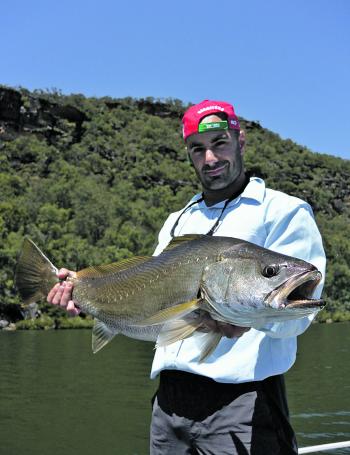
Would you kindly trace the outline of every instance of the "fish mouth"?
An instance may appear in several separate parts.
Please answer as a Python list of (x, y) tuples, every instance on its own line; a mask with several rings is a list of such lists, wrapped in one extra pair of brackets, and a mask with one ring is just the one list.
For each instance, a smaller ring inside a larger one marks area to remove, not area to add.
[(268, 306), (280, 308), (298, 309), (299, 308), (317, 308), (321, 309), (324, 305), (324, 301), (321, 299), (313, 299), (312, 296), (313, 292), (323, 276), (319, 271), (315, 270), (313, 271), (304, 272), (292, 277), (270, 293), (265, 302)]

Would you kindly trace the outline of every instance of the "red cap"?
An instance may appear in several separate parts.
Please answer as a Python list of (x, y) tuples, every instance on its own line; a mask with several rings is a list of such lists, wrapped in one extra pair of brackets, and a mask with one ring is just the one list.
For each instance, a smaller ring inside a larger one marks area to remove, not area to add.
[(183, 136), (185, 141), (188, 136), (193, 134), (197, 134), (199, 131), (199, 124), (202, 119), (207, 116), (215, 113), (222, 112), (226, 114), (229, 128), (239, 130), (240, 128), (239, 122), (232, 105), (228, 103), (220, 101), (205, 100), (200, 103), (190, 107), (185, 113), (182, 120), (183, 124)]

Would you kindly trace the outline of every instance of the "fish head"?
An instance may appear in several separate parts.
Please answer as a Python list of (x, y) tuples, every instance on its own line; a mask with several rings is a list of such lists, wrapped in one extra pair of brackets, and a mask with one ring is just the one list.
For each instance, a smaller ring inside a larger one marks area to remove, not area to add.
[(252, 326), (253, 319), (279, 318), (279, 320), (295, 319), (320, 310), (324, 305), (322, 300), (311, 297), (322, 276), (315, 266), (302, 260), (277, 253), (248, 243), (235, 254), (223, 256), (217, 261), (206, 266), (203, 273), (201, 285), (202, 298), (208, 303), (218, 315), (218, 319), (244, 326)]

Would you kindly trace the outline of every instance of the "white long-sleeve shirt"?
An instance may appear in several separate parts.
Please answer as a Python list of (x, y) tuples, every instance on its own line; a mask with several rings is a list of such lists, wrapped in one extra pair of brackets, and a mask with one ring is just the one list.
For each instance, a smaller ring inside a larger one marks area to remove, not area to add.
[[(152, 366), (151, 378), (155, 378), (162, 369), (177, 369), (210, 377), (217, 381), (235, 383), (262, 380), (270, 376), (286, 372), (293, 365), (296, 356), (297, 344), (296, 337), (306, 330), (314, 316), (310, 316), (302, 319), (268, 324), (260, 330), (251, 329), (239, 338), (222, 338), (214, 352), (203, 363), (198, 363), (200, 340), (202, 334), (198, 333), (185, 340), (157, 349)], [(326, 260), (321, 237), (309, 205), (305, 202), (299, 199), (271, 189), (266, 188), (263, 180), (253, 176), (242, 194), (228, 204), (218, 228), (214, 235), (236, 237), (284, 254), (302, 259), (315, 265), (324, 277)], [(212, 228), (220, 214), (225, 201), (208, 208), (203, 200), (187, 210), (180, 218), (175, 230), (175, 236), (190, 234), (205, 234)], [(182, 211), (178, 211), (169, 216), (159, 234), (159, 242), (154, 254), (159, 255), (171, 240), (170, 232)], [(313, 296), (320, 297), (324, 281), (322, 279)], [(187, 204), (200, 199), (199, 193)]]

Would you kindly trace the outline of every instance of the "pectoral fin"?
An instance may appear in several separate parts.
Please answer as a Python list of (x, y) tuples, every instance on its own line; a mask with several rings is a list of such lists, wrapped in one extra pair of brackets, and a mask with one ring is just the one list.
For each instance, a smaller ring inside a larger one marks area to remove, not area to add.
[(171, 321), (165, 324), (162, 328), (161, 332), (159, 333), (156, 345), (156, 348), (166, 346), (189, 337), (194, 333), (201, 324), (200, 321), (189, 321), (182, 319), (176, 319), (178, 320)]
[(142, 326), (147, 326), (152, 325), (163, 324), (169, 321), (180, 318), (199, 308), (201, 299), (196, 299), (167, 308), (160, 311), (151, 316), (136, 323), (133, 323), (133, 325)]
[(94, 319), (94, 325), (92, 335), (92, 350), (94, 354), (96, 353), (112, 340), (114, 336), (119, 332), (113, 330), (100, 320)]
[(202, 345), (201, 346), (201, 353), (199, 359), (199, 363), (201, 363), (205, 360), (213, 353), (220, 341), (222, 337), (223, 336), (219, 333), (215, 332), (209, 332), (205, 334), (204, 333), (203, 338), (204, 340)]
[[(161, 331), (158, 336), (156, 348), (164, 347), (181, 340), (188, 338), (202, 325), (200, 319), (191, 321), (184, 319), (178, 319), (164, 324)], [(201, 363), (207, 359), (214, 351), (222, 338), (222, 334), (215, 332), (209, 332), (203, 333), (197, 339), (197, 341), (200, 345), (200, 354), (198, 362)]]

